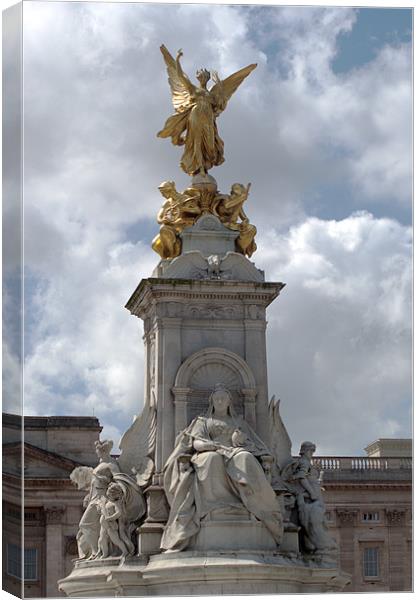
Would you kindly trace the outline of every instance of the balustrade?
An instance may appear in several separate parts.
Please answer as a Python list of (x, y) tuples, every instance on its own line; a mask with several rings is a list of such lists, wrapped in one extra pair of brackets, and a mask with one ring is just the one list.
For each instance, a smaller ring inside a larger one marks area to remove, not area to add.
[(347, 457), (325, 456), (315, 456), (312, 460), (313, 465), (317, 467), (319, 470), (328, 471), (346, 470), (365, 471), (363, 470), (372, 471), (398, 469), (412, 469), (412, 458), (408, 457), (396, 457), (392, 458), (378, 457)]

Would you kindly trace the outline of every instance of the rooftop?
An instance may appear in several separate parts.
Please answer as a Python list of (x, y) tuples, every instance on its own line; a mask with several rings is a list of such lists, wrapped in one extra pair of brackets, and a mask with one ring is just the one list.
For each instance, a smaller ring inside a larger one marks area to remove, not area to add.
[[(81, 416), (23, 416), (25, 430), (30, 429), (64, 428), (84, 428), (101, 430), (101, 426), (97, 417)], [(22, 428), (22, 416), (8, 413), (3, 413), (2, 418), (2, 423), (3, 427)]]

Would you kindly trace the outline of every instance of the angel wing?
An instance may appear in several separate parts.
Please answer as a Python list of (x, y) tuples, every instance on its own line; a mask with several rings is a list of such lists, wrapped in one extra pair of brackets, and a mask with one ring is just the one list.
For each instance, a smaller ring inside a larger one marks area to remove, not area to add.
[(264, 276), (263, 272), (255, 267), (254, 263), (252, 263), (240, 253), (229, 251), (221, 261), (220, 269), (223, 279), (231, 279), (249, 281), (264, 281)]
[(199, 251), (190, 251), (184, 253), (172, 260), (172, 261), (165, 271), (165, 277), (185, 279), (189, 278), (191, 279), (206, 278), (208, 273), (208, 263)]
[(221, 81), (216, 76), (217, 83), (211, 88), (210, 93), (218, 110), (218, 114), (224, 110), (228, 101), (243, 81), (257, 66), (257, 64), (250, 64)]
[(183, 52), (179, 51), (176, 61), (164, 45), (160, 45), (160, 49), (167, 67), (168, 79), (172, 94), (172, 101), (176, 112), (181, 113), (191, 105), (191, 96), (195, 90), (195, 86), (190, 81), (187, 75), (183, 71), (180, 64), (180, 58)]
[(119, 444), (121, 452), (118, 462), (121, 472), (128, 474), (135, 474), (137, 483), (140, 487), (147, 484), (151, 476), (154, 469), (154, 462), (152, 457), (154, 454), (156, 435), (156, 412), (155, 408), (146, 403), (140, 416), (135, 417), (132, 424), (122, 437)]
[(269, 404), (270, 439), (271, 443), (271, 449), (274, 455), (277, 464), (280, 469), (292, 459), (291, 450), (292, 443), (280, 415), (279, 408), (280, 400), (276, 401), (274, 395)]

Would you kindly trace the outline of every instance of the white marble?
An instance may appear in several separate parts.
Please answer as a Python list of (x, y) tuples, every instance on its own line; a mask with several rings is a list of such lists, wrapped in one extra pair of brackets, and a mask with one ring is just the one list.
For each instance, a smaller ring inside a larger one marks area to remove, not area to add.
[(214, 254), (206, 257), (198, 250), (190, 250), (173, 259), (169, 259), (161, 260), (153, 272), (153, 277), (160, 277), (170, 279), (214, 279), (240, 281), (264, 281), (264, 272), (256, 267), (251, 261), (241, 254), (233, 251), (228, 251), (225, 255), (219, 254)]
[[(269, 449), (244, 419), (235, 414), (232, 397), (224, 385), (218, 385), (210, 396), (207, 416), (198, 416), (177, 436), (175, 448), (164, 466), (164, 487), (171, 511), (161, 541), (162, 550), (182, 550), (195, 547), (204, 550), (222, 548), (241, 550), (250, 549), (270, 549), (281, 544), (283, 533), (283, 520), (280, 506), (265, 469), (270, 462), (266, 460), (271, 454)], [(254, 527), (252, 521), (258, 522)]]
[(195, 541), (190, 546), (191, 550), (206, 551), (223, 551), (227, 550), (231, 551), (256, 550), (272, 551), (277, 549), (277, 544), (275, 540), (269, 533), (261, 522), (254, 520), (231, 520), (229, 521), (206, 521), (202, 523), (198, 534)]
[(189, 552), (154, 555), (147, 560), (140, 558), (130, 558), (122, 565), (115, 559), (91, 562), (78, 561), (71, 575), (59, 582), (59, 588), (71, 597), (157, 596), (264, 594), (341, 592), (350, 580), (350, 575), (338, 571), (336, 568), (315, 567), (307, 565), (300, 559), (288, 559), (273, 552), (203, 552), (193, 551)]
[(297, 509), (299, 524), (302, 528), (303, 540), (301, 551), (307, 555), (319, 556), (324, 560), (337, 562), (337, 543), (331, 536), (328, 530), (325, 513), (326, 512), (321, 489), (321, 480), (318, 470), (312, 464), (312, 458), (316, 448), (314, 443), (306, 441), (301, 444), (299, 459), (293, 460), (281, 470), (282, 479), (295, 498), (295, 505)]
[(209, 214), (203, 214), (193, 226), (186, 228), (181, 232), (180, 236), (182, 240), (182, 253), (186, 253), (193, 250), (199, 250), (205, 258), (213, 255), (225, 255), (227, 252), (235, 250), (235, 240), (239, 235), (239, 231), (234, 231), (224, 226), (216, 216)]

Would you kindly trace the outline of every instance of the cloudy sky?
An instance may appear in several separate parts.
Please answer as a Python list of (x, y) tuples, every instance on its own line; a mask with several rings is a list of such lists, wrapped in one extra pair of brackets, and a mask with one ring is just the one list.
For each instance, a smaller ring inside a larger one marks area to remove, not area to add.
[[(158, 260), (149, 243), (157, 231), (155, 216), (162, 200), (156, 188), (162, 180), (175, 179), (178, 189), (188, 186), (188, 178), (178, 167), (181, 151), (155, 135), (172, 111), (166, 74), (159, 48), (162, 42), (174, 53), (182, 47), (184, 70), (192, 75), (200, 66), (215, 69), (224, 77), (250, 63), (259, 63), (219, 119), (219, 131), (225, 143), (226, 163), (212, 170), (221, 191), (227, 192), (234, 181), (253, 182), (246, 212), (258, 228), (256, 262), (270, 280), (288, 284), (268, 313), (269, 391), (281, 398), (282, 416), (295, 445), (308, 438), (318, 442), (318, 454), (361, 454), (365, 445), (377, 438), (411, 436), (411, 212), (412, 197), (411, 14), (409, 10), (350, 8), (25, 2), (24, 6), (25, 280), (25, 414), (96, 415), (104, 426), (104, 435), (118, 439), (142, 406), (143, 371), (142, 324), (123, 307), (140, 280), (150, 275)], [(15, 322), (8, 311), (14, 300), (13, 269), (6, 270), (4, 356), (6, 410), (16, 410), (18, 348), (13, 338)], [(5, 180), (6, 190), (12, 190), (13, 182)]]

